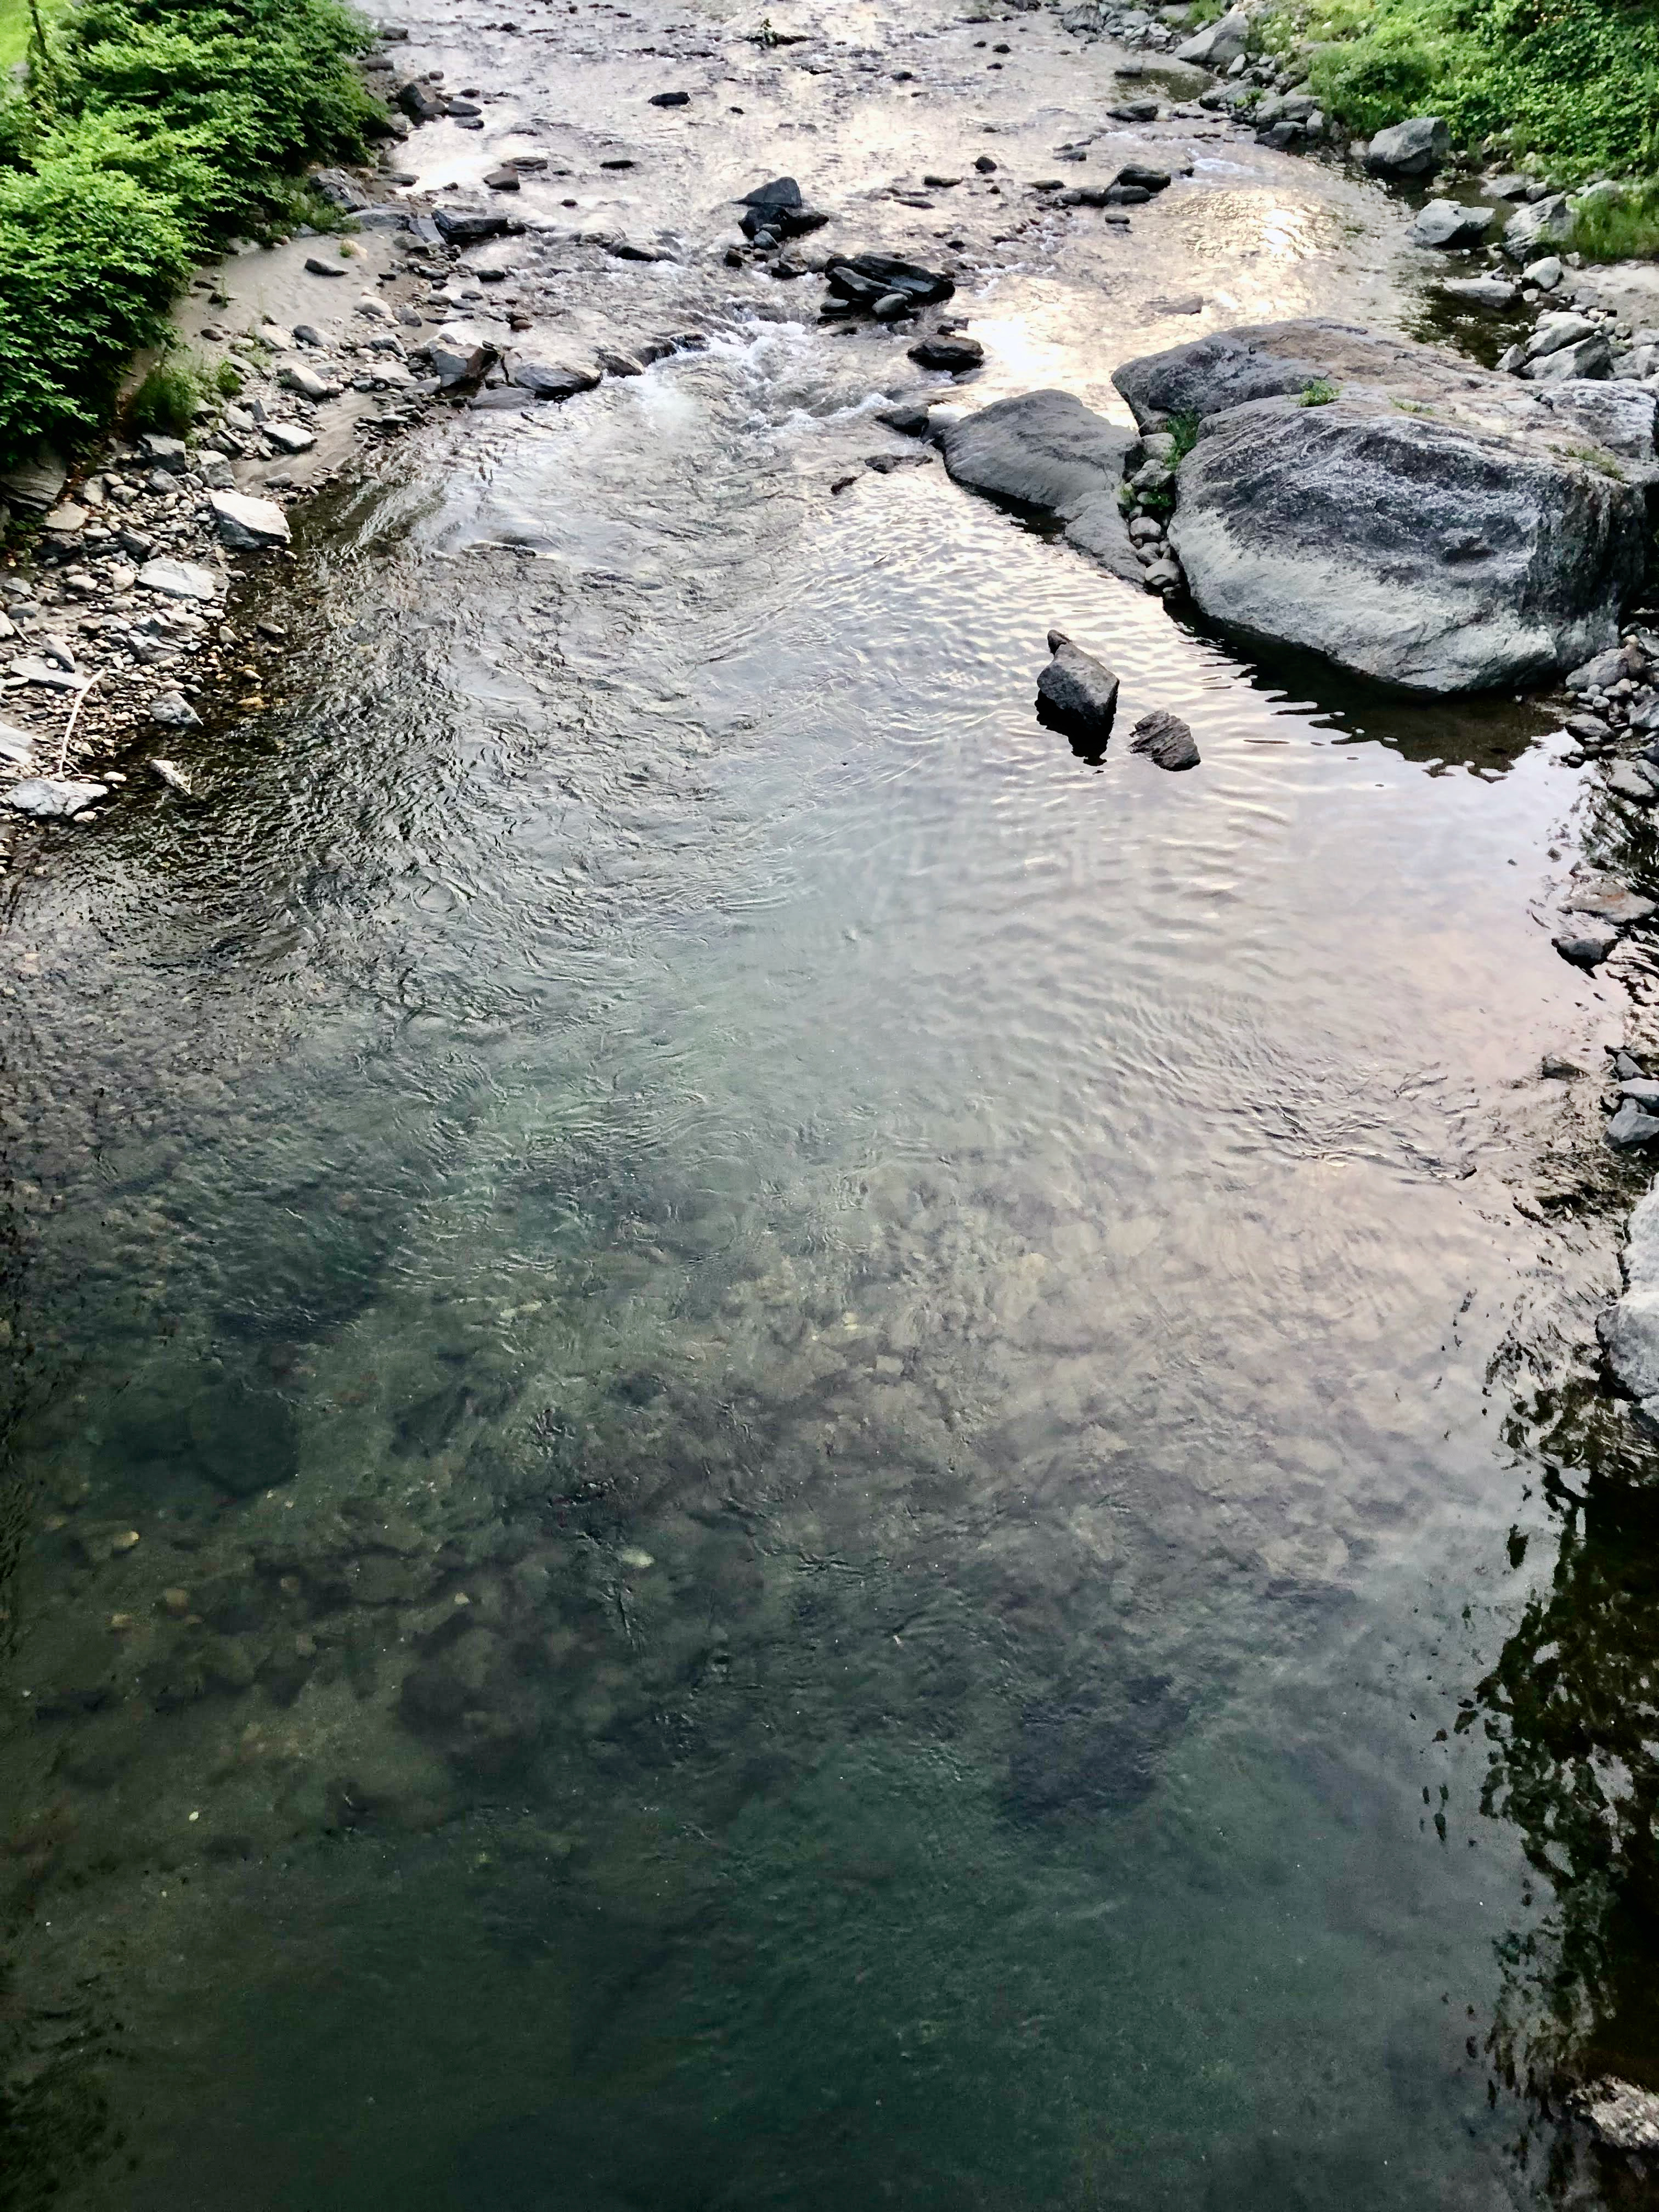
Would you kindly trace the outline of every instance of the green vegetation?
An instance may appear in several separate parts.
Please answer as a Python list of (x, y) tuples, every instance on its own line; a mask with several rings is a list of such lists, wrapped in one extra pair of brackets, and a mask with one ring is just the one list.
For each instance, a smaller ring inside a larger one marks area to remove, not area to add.
[(127, 404), (126, 415), (134, 428), (183, 437), (190, 432), (197, 416), (214, 393), (233, 398), (243, 389), (243, 378), (233, 362), (222, 358), (214, 364), (169, 351), (145, 376)]
[(1577, 212), (1572, 243), (1589, 260), (1605, 261), (1659, 256), (1659, 182), (1647, 181), (1620, 191), (1597, 193), (1584, 201)]
[(1329, 404), (1338, 398), (1339, 386), (1324, 378), (1317, 378), (1307, 382), (1298, 398), (1298, 404), (1304, 407), (1314, 407)]
[(1534, 155), (1553, 179), (1571, 185), (1601, 171), (1635, 176), (1659, 169), (1659, 10), (1640, 0), (1291, 0), (1267, 27), (1267, 43), (1280, 54), (1298, 49), (1309, 58), (1310, 88), (1328, 113), (1354, 132), (1366, 134), (1414, 114), (1441, 114), (1459, 144), (1499, 139), (1511, 160)]
[(1178, 469), (1181, 463), (1199, 441), (1200, 418), (1194, 412), (1179, 412), (1170, 417), (1167, 429), (1174, 442), (1169, 465), (1173, 469)]
[[(196, 264), (232, 234), (268, 235), (314, 213), (295, 175), (317, 160), (359, 156), (380, 114), (350, 64), (372, 37), (368, 25), (337, 0), (88, 0), (48, 25), (46, 52), (33, 51), (27, 86), (0, 102), (0, 456), (11, 457), (44, 436), (68, 438), (93, 430), (108, 414), (122, 369), (134, 349), (161, 337), (170, 301)], [(9, 27), (14, 0), (0, 0), (0, 27)]]

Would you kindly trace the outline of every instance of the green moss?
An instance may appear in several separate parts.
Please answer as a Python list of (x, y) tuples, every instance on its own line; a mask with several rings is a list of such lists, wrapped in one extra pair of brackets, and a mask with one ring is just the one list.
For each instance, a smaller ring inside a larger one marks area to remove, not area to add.
[(1316, 407), (1332, 404), (1338, 396), (1340, 387), (1328, 380), (1317, 377), (1306, 384), (1299, 396), (1298, 404), (1304, 407)]
[(368, 24), (335, 0), (91, 0), (52, 28), (49, 62), (35, 55), (26, 89), (0, 100), (0, 457), (10, 458), (44, 436), (71, 440), (106, 419), (121, 373), (134, 348), (161, 337), (170, 302), (192, 268), (232, 234), (265, 234), (294, 218), (297, 173), (318, 160), (357, 156), (380, 114), (350, 64), (372, 37)]
[(1326, 111), (1352, 132), (1367, 135), (1412, 114), (1443, 115), (1460, 144), (1500, 137), (1512, 157), (1535, 153), (1553, 178), (1570, 185), (1600, 171), (1633, 175), (1659, 166), (1659, 8), (1619, 0), (1286, 0), (1269, 22), (1268, 40), (1278, 52), (1306, 57), (1312, 90)]

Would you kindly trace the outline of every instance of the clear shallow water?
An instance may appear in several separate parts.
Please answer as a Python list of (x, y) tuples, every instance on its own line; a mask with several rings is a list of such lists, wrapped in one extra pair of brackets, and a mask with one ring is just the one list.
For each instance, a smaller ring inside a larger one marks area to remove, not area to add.
[[(1613, 1237), (1549, 1198), (1576, 1176), (1592, 1210), (1618, 1198), (1537, 1060), (1613, 1033), (1619, 994), (1563, 966), (1532, 915), (1578, 801), (1527, 709), (1425, 716), (1249, 666), (927, 468), (826, 496), (826, 478), (873, 447), (867, 361), (790, 331), (741, 331), (556, 416), (481, 424), (319, 521), (306, 578), (326, 605), (290, 709), (203, 746), (195, 806), (146, 799), (20, 892), (8, 1001), (27, 1535), (1, 1754), (21, 2079), (14, 2171), (86, 2204), (480, 2206), (1525, 2204), (1612, 2185), (1550, 2118), (1553, 2057), (1640, 2056), (1644, 2015), (1601, 1964), (1626, 1892), (1552, 1893), (1525, 1857), (1577, 1784), (1523, 1693), (1551, 1647), (1531, 1600), (1640, 1664), (1643, 1644), (1561, 1535), (1589, 1464), (1629, 1508), (1645, 1467), (1581, 1387)], [(1125, 679), (1121, 728), (1158, 704), (1194, 722), (1205, 765), (1170, 778), (1115, 744), (1092, 765), (1034, 719), (1033, 684), (1051, 623), (1107, 653)], [(1536, 1785), (1517, 1819), (1480, 1801), (1494, 1741)]]

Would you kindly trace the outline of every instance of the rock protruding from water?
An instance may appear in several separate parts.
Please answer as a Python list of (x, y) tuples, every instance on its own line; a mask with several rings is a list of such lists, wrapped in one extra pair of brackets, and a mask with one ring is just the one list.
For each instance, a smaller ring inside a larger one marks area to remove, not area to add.
[(1616, 2150), (1651, 2154), (1659, 2151), (1659, 2094), (1616, 2077), (1607, 2077), (1582, 2090), (1576, 2100), (1601, 2141)]
[(786, 175), (769, 181), (743, 196), (738, 204), (744, 209), (739, 225), (750, 241), (757, 241), (764, 233), (775, 242), (818, 229), (830, 220), (827, 214), (807, 206), (796, 179)]
[(1624, 1295), (1601, 1320), (1599, 1331), (1615, 1376), (1635, 1398), (1650, 1420), (1659, 1424), (1659, 1189), (1650, 1190), (1631, 1212), (1623, 1263), (1626, 1287)]
[(1178, 717), (1165, 709), (1154, 709), (1141, 718), (1132, 732), (1131, 750), (1149, 757), (1161, 769), (1171, 771), (1186, 770), (1200, 765), (1200, 754), (1190, 726)]
[(1094, 753), (1103, 752), (1111, 731), (1120, 686), (1119, 676), (1103, 662), (1073, 644), (1065, 633), (1056, 629), (1047, 633), (1051, 658), (1040, 674), (1037, 684), (1039, 698), (1053, 719), (1088, 742)]
[(949, 300), (954, 295), (954, 281), (947, 275), (892, 255), (868, 252), (830, 261), (824, 271), (825, 280), (832, 295), (854, 307), (872, 313), (880, 301), (897, 293), (911, 308)]
[(1144, 569), (1132, 541), (1118, 496), (1126, 460), (1139, 442), (1129, 433), (1096, 413), (1069, 392), (1051, 388), (997, 402), (945, 429), (941, 442), (947, 471), (957, 483), (1016, 506), (1058, 516), (1068, 540), (1118, 576), (1140, 586)]
[(1590, 426), (1564, 440), (1562, 387), (1516, 405), (1521, 386), (1428, 348), (1311, 319), (1231, 330), (1122, 365), (1113, 379), (1145, 430), (1184, 417), (1197, 423), (1197, 442), (1181, 461), (1169, 538), (1196, 604), (1212, 618), (1272, 641), (1313, 649), (1340, 665), (1409, 690), (1446, 695), (1539, 681), (1617, 642), (1620, 611), (1644, 575), (1644, 493)]
[(1408, 241), (1415, 245), (1446, 250), (1474, 247), (1484, 242), (1497, 216), (1497, 210), (1492, 207), (1463, 204), (1443, 198), (1430, 201), (1419, 212), (1407, 233)]
[(925, 369), (957, 374), (971, 370), (983, 364), (984, 349), (981, 343), (970, 337), (952, 334), (930, 336), (909, 348), (909, 357)]

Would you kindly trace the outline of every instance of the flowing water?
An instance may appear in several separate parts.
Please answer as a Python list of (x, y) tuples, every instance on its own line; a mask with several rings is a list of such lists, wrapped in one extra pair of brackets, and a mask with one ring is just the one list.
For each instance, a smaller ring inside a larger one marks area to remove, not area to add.
[[(1564, 2118), (1556, 2068), (1653, 2070), (1643, 1851), (1618, 1843), (1647, 1755), (1585, 1697), (1615, 1682), (1644, 1711), (1652, 1456), (1595, 1388), (1593, 1336), (1635, 1174), (1604, 1163), (1593, 1090), (1538, 1076), (1546, 1052), (1591, 1069), (1624, 1024), (1625, 988), (1563, 964), (1537, 915), (1581, 846), (1614, 850), (1531, 706), (1403, 707), (1230, 648), (927, 467), (827, 487), (887, 438), (869, 420), (902, 362), (879, 336), (832, 342), (782, 286), (765, 309), (704, 307), (708, 343), (563, 410), (434, 426), (313, 513), (287, 618), (304, 637), (286, 705), (203, 736), (193, 802), (139, 794), (14, 890), (5, 988), (16, 1569), (1, 1747), (7, 2204), (601, 2212), (621, 2207), (1471, 2207), (1638, 2201)], [(1229, 283), (1244, 312), (1329, 303), (1409, 319), (1395, 207), (1334, 170), (1223, 145), (1118, 288)], [(1140, 310), (1102, 337), (1097, 274), (1123, 242), (1061, 235), (965, 301), (1000, 390), (1057, 380), (1105, 403), (1111, 364), (1149, 343)], [(1156, 704), (1192, 721), (1204, 765), (1170, 777), (1116, 744), (1088, 760), (1035, 719), (1032, 681), (1055, 623), (1121, 670), (1124, 726)], [(883, 145), (879, 100), (846, 94), (827, 163)], [(591, 82), (635, 105), (663, 72), (595, 54)], [(1049, 94), (1027, 96), (1037, 144), (1065, 135)], [(1051, 18), (1018, 20), (1074, 73)]]

